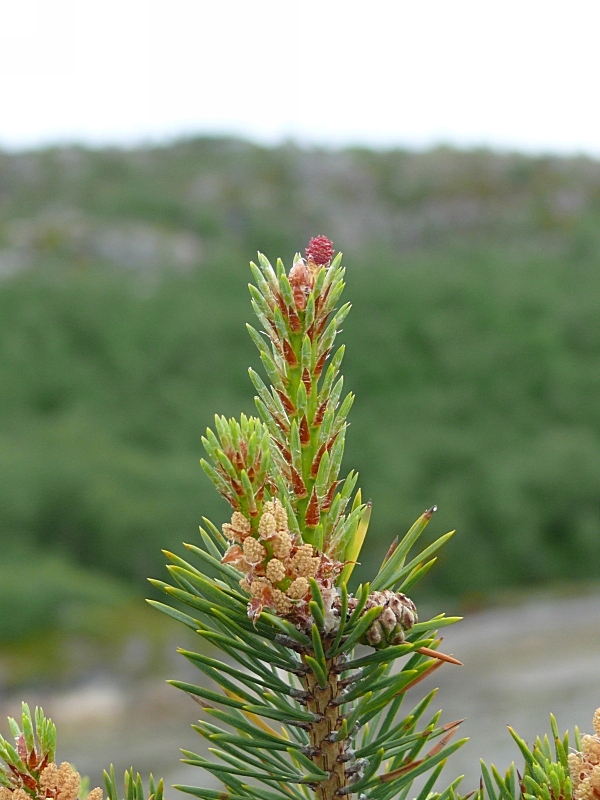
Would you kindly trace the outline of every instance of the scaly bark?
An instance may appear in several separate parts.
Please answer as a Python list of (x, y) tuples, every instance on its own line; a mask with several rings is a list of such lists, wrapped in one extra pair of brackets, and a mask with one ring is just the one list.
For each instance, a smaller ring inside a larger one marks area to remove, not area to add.
[[(326, 660), (327, 670), (327, 683), (325, 687), (320, 687), (316, 677), (310, 668), (301, 678), (302, 685), (308, 696), (306, 709), (319, 717), (308, 729), (311, 748), (313, 752), (312, 759), (316, 766), (329, 773), (329, 778), (316, 784), (314, 788), (316, 800), (339, 800), (338, 791), (347, 786), (346, 770), (348, 765), (345, 755), (349, 742), (347, 738), (336, 742), (333, 735), (339, 731), (345, 716), (340, 705), (335, 702), (341, 691), (339, 669), (340, 657)], [(325, 650), (331, 646), (331, 641), (323, 640)], [(305, 653), (314, 657), (314, 652)]]

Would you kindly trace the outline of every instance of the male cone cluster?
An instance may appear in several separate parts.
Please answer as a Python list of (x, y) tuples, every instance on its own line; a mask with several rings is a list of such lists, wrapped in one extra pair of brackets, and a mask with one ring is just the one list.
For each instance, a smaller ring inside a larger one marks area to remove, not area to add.
[(249, 616), (253, 619), (266, 605), (281, 616), (291, 616), (300, 622), (308, 622), (307, 604), (310, 597), (309, 577), (317, 579), (323, 595), (333, 593), (333, 578), (340, 572), (343, 565), (316, 551), (313, 545), (304, 542), (289, 530), (287, 514), (278, 497), (264, 503), (255, 535), (252, 530), (252, 522), (239, 512), (234, 512), (229, 523), (223, 524), (223, 533), (232, 543), (221, 561), (238, 569), (244, 576), (240, 581), (240, 587), (250, 595)]
[[(18, 729), (14, 720), (10, 719), (15, 737), (15, 748), (0, 736), (0, 754), (9, 769), (0, 766), (0, 800), (78, 800), (83, 782), (80, 775), (67, 761), (57, 765), (54, 760), (56, 734), (55, 727), (51, 721), (44, 718), (42, 710), (36, 708), (35, 717), (39, 741), (36, 744), (33, 732), (33, 725), (28, 705), (23, 703), (23, 729), (27, 735)], [(86, 800), (102, 800), (103, 792), (99, 787), (85, 794)], [(45, 732), (40, 737), (40, 728)]]
[(600, 707), (594, 714), (593, 721), (594, 735), (584, 735), (581, 740), (581, 751), (570, 753), (568, 758), (571, 777), (573, 784), (573, 799), (578, 800), (599, 800), (600, 796)]

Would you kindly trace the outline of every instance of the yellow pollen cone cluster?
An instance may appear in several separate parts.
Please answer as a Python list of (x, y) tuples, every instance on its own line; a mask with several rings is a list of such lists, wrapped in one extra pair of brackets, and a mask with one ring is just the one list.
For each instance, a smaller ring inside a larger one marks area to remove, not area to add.
[(595, 711), (593, 719), (594, 735), (584, 735), (581, 740), (581, 752), (570, 753), (568, 757), (570, 773), (573, 783), (573, 800), (597, 800), (600, 796), (600, 708)]
[[(81, 776), (68, 762), (64, 762), (57, 766), (55, 762), (50, 762), (40, 773), (37, 790), (33, 789), (37, 798), (46, 798), (50, 800), (78, 800), (79, 793), (81, 786)], [(0, 800), (32, 800), (32, 794), (20, 787), (14, 789), (4, 786), (0, 786)], [(86, 800), (102, 800), (103, 794), (101, 788), (96, 788), (87, 794)]]
[(251, 523), (238, 511), (234, 512), (230, 523), (223, 524), (223, 533), (232, 543), (223, 559), (223, 563), (230, 563), (244, 574), (239, 586), (254, 599), (257, 613), (263, 606), (271, 608), (277, 613), (284, 616), (290, 613), (298, 603), (308, 599), (310, 595), (309, 577), (317, 577), (323, 557), (315, 555), (312, 544), (303, 543), (289, 531), (287, 515), (282, 503), (276, 498), (265, 503), (259, 520), (256, 534), (252, 533)]

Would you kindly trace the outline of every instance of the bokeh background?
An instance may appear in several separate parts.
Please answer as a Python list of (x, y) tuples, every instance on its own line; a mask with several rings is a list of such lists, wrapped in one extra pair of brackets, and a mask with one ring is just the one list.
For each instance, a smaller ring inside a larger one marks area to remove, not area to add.
[(21, 696), (44, 705), (61, 726), (64, 755), (96, 781), (109, 762), (181, 779), (177, 747), (199, 747), (189, 727), (198, 711), (161, 679), (189, 674), (174, 648), (198, 646), (190, 635), (145, 606), (148, 576), (164, 577), (162, 548), (181, 552), (181, 541), (195, 541), (202, 515), (221, 525), (229, 514), (199, 467), (200, 437), (215, 415), (253, 414), (253, 391), (246, 369), (260, 364), (244, 325), (251, 320), (248, 261), (259, 251), (287, 262), (316, 234), (327, 234), (344, 253), (352, 312), (344, 325), (346, 387), (356, 393), (344, 464), (360, 472), (363, 495), (374, 500), (371, 539), (357, 577), (369, 577), (388, 547), (427, 506), (438, 504), (430, 535), (459, 530), (414, 598), (423, 613), (465, 613), (466, 620), (447, 634), (448, 646), (466, 664), (461, 673), (439, 677), (440, 699), (473, 736), (456, 768), (475, 782), (479, 755), (503, 765), (515, 756), (503, 727), (508, 721), (529, 737), (545, 728), (550, 709), (559, 712), (559, 724), (585, 728), (600, 697), (600, 127), (593, 101), (600, 67), (592, 36), (599, 13), (594, 3), (576, 2), (556, 13), (543, 3), (490, 5), (430, 3), (428, 9), (376, 2), (359, 14), (334, 1), (291, 9), (267, 2), (216, 9), (182, 0), (153, 8), (132, 1), (119, 3), (7, 3), (0, 14), (0, 66), (7, 81), (0, 142), (0, 706), (15, 715)]

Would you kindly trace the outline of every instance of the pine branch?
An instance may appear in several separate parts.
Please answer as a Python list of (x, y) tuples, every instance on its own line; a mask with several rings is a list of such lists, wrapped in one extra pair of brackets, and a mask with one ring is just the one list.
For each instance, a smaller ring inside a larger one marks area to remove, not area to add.
[[(251, 303), (263, 333), (248, 325), (268, 381), (250, 369), (259, 418), (227, 419), (215, 416), (215, 431), (208, 429), (203, 441), (208, 460), (201, 465), (234, 512), (221, 531), (206, 519), (201, 534), (204, 546), (185, 545), (198, 567), (170, 553), (170, 573), (177, 585), (153, 581), (171, 600), (194, 608), (193, 616), (153, 602), (225, 654), (222, 660), (185, 650), (181, 652), (216, 688), (180, 681), (170, 682), (193, 697), (207, 713), (227, 727), (221, 728), (201, 719), (195, 730), (218, 746), (211, 749), (213, 760), (185, 751), (185, 759), (218, 777), (228, 790), (222, 797), (259, 798), (269, 793), (334, 800), (354, 794), (377, 798), (410, 786), (415, 776), (430, 769), (437, 777), (442, 762), (462, 742), (447, 743), (457, 725), (439, 726), (436, 717), (420, 731), (417, 724), (432, 695), (404, 718), (399, 713), (405, 692), (446, 661), (461, 663), (439, 651), (436, 627), (456, 621), (440, 616), (419, 624), (415, 604), (397, 588), (411, 586), (433, 566), (433, 556), (450, 536), (441, 537), (408, 560), (435, 508), (429, 509), (390, 551), (373, 582), (350, 592), (347, 585), (368, 533), (372, 503), (363, 504), (355, 471), (341, 478), (347, 420), (355, 396), (344, 392), (340, 369), (345, 347), (333, 347), (351, 304), (335, 309), (344, 288), (344, 269), (326, 237), (315, 237), (303, 257), (297, 254), (288, 274), (280, 260), (274, 268), (262, 253), (252, 268)], [(208, 790), (180, 787), (199, 797), (213, 797)], [(358, 644), (374, 648), (369, 655), (354, 655)], [(442, 741), (420, 756), (421, 748), (437, 739)], [(263, 789), (254, 789), (247, 779), (262, 783)]]
[[(206, 800), (339, 800), (356, 794), (360, 800), (405, 800), (417, 776), (429, 773), (416, 800), (466, 800), (457, 793), (458, 778), (438, 794), (433, 791), (446, 760), (466, 741), (454, 739), (462, 720), (440, 724), (441, 711), (422, 721), (436, 692), (427, 693), (406, 715), (401, 711), (407, 692), (445, 664), (461, 665), (452, 655), (441, 652), (437, 630), (459, 619), (442, 615), (419, 622), (416, 605), (406, 594), (434, 565), (438, 551), (454, 533), (445, 534), (419, 550), (417, 545), (437, 507), (428, 508), (403, 538), (395, 537), (374, 579), (351, 592), (348, 583), (366, 540), (372, 512), (371, 502), (363, 503), (355, 471), (341, 477), (347, 422), (354, 398), (339, 373), (345, 348), (334, 346), (351, 304), (336, 307), (344, 288), (344, 270), (331, 242), (322, 235), (311, 240), (304, 259), (298, 253), (288, 274), (279, 259), (274, 268), (262, 253), (252, 267), (251, 304), (263, 331), (248, 327), (270, 384), (250, 369), (259, 418), (241, 416), (239, 421), (218, 415), (202, 440), (208, 458), (201, 467), (234, 511), (220, 529), (206, 518), (200, 530), (201, 546), (185, 544), (190, 561), (166, 551), (172, 584), (156, 580), (151, 583), (167, 595), (170, 603), (148, 602), (195, 632), (212, 652), (178, 651), (202, 673), (203, 682), (168, 681), (195, 701), (205, 716), (192, 728), (210, 744), (211, 759), (184, 749), (184, 762), (200, 767), (223, 783), (223, 790), (178, 786), (180, 790)], [(522, 773), (512, 765), (504, 775), (483, 763), (480, 788), (468, 796), (480, 800), (586, 800), (600, 798), (600, 708), (594, 716), (594, 735), (576, 737), (574, 752), (551, 718), (552, 738), (537, 739), (531, 747), (509, 728), (524, 760)], [(33, 716), (23, 703), (21, 723), (8, 719), (15, 745), (0, 736), (0, 800), (103, 800), (99, 787), (89, 793), (77, 772), (65, 762), (56, 767), (56, 729), (39, 708)], [(142, 778), (131, 770), (125, 773), (125, 800), (145, 800)], [(119, 800), (113, 767), (104, 775), (108, 800)], [(162, 800), (164, 787), (150, 776), (147, 800)]]

